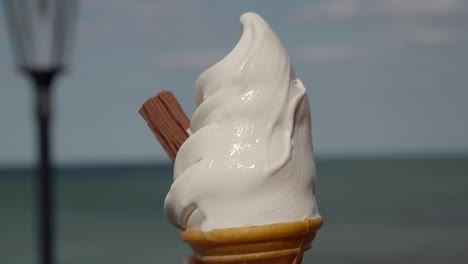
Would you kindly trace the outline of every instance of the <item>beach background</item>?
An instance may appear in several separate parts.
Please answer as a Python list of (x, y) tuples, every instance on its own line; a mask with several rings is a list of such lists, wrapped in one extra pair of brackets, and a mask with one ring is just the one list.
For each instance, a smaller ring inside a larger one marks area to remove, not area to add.
[[(304, 263), (336, 264), (343, 263), (357, 264), (374, 263), (423, 263), (428, 264), (451, 263), (468, 263), (468, 158), (452, 158), (371, 159), (351, 160), (321, 160), (317, 161), (318, 175), (317, 198), (325, 223), (315, 239), (312, 249), (306, 253)], [(180, 240), (178, 231), (170, 225), (163, 215), (163, 203), (172, 178), (172, 164), (134, 164), (134, 165), (74, 167), (58, 168), (56, 185), (57, 263), (74, 264), (95, 264), (110, 263), (117, 264), (140, 263), (181, 263), (190, 253), (190, 248)], [(29, 169), (1, 169), (0, 174), (0, 263), (11, 263), (24, 264), (35, 263), (36, 247), (34, 173)]]

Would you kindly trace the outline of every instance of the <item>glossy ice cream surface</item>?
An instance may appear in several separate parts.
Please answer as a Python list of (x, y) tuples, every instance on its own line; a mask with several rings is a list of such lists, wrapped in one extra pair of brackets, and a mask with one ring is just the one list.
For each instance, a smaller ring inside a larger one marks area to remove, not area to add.
[(227, 56), (201, 74), (196, 83), (196, 98), (197, 108), (191, 120), (190, 136), (180, 149), (175, 160), (174, 182), (165, 200), (165, 213), (172, 224), (181, 229), (200, 228), (205, 231), (222, 228), (249, 226), (288, 222), (301, 221), (305, 218), (315, 218), (319, 216), (314, 194), (316, 173), (312, 150), (310, 115), (306, 90), (301, 81), (296, 78), (287, 53), (281, 42), (263, 18), (254, 13), (245, 13), (239, 18), (244, 30), (237, 45)]

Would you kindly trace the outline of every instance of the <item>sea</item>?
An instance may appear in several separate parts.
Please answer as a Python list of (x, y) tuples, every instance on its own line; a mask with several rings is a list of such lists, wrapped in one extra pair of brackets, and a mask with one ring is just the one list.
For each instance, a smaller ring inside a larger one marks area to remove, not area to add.
[[(317, 161), (318, 179), (316, 193), (320, 211), (325, 221), (313, 243), (313, 247), (305, 255), (303, 263), (329, 264), (422, 263), (426, 264), (455, 263), (468, 263), (468, 157), (445, 158), (331, 159)], [(55, 168), (55, 263), (66, 264), (128, 264), (183, 263), (184, 258), (191, 254), (190, 248), (181, 241), (178, 230), (171, 226), (163, 215), (163, 201), (172, 181), (172, 164), (121, 164), (117, 165), (96, 165)], [(32, 168), (2, 168), (0, 172), (0, 264), (28, 264), (37, 263), (38, 240), (37, 236), (36, 173)]]

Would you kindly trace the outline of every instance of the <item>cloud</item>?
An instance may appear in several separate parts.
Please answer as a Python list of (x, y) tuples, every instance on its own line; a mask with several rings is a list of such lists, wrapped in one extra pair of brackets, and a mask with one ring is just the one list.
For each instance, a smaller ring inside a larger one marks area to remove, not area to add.
[(192, 1), (162, 1), (140, 0), (129, 1), (127, 0), (83, 0), (83, 8), (90, 17), (97, 13), (105, 10), (107, 15), (124, 15), (132, 17), (152, 16), (166, 18), (178, 14), (185, 14), (198, 11), (198, 6)]
[(355, 1), (349, 0), (331, 0), (331, 1), (319, 3), (311, 3), (298, 9), (292, 13), (291, 17), (295, 20), (301, 22), (305, 22), (314, 21), (322, 19), (336, 19), (340, 20), (346, 18), (350, 18), (357, 15), (357, 5)]
[(305, 5), (294, 11), (291, 15), (294, 21), (307, 22), (323, 20), (342, 21), (364, 19), (378, 19), (389, 18), (394, 19), (396, 18), (426, 16), (424, 17), (435, 16), (442, 16), (461, 15), (467, 13), (467, 4), (462, 0), (369, 0), (330, 0), (326, 1), (315, 1)]
[[(87, 37), (92, 38), (111, 38), (132, 40), (132, 37), (145, 38), (159, 35), (163, 41), (167, 34), (183, 36), (194, 34), (195, 29), (202, 29), (207, 28), (207, 23), (203, 20), (202, 9), (195, 1), (164, 1), (136, 0), (132, 1), (124, 0), (84, 0), (82, 5), (84, 17), (81, 17), (80, 24), (81, 33)], [(122, 34), (130, 38), (122, 38)]]
[(327, 38), (332, 34), (350, 35), (342, 32), (350, 32), (354, 34), (346, 38), (336, 37), (324, 44), (313, 44), (301, 49), (301, 55), (304, 59), (315, 62), (326, 62), (342, 60), (353, 58), (365, 58), (411, 51), (423, 48), (428, 49), (441, 47), (458, 43), (468, 43), (468, 34), (466, 30), (468, 26), (468, 1), (458, 0), (327, 0), (308, 3), (292, 11), (290, 15), (291, 21), (297, 25), (313, 25), (328, 33)]
[(316, 63), (325, 63), (355, 59), (365, 59), (378, 56), (382, 56), (404, 52), (411, 52), (417, 50), (435, 48), (456, 43), (461, 37), (456, 30), (449, 30), (425, 24), (401, 24), (400, 26), (394, 27), (381, 31), (366, 35), (366, 39), (349, 40), (338, 43), (332, 42), (324, 44), (316, 44), (300, 48), (299, 51), (300, 58), (305, 61)]
[(368, 53), (359, 48), (353, 46), (337, 45), (317, 45), (313, 46), (307, 47), (300, 49), (299, 53), (302, 60), (309, 61), (316, 63), (331, 62), (339, 60), (346, 60), (358, 57), (364, 56)]
[(227, 55), (222, 52), (210, 51), (193, 51), (189, 52), (179, 52), (170, 54), (165, 54), (159, 58), (159, 63), (162, 67), (167, 68), (173, 68), (203, 70), (219, 61), (225, 55)]
[(392, 49), (403, 49), (423, 47), (437, 47), (454, 43), (462, 39), (462, 34), (455, 29), (446, 28), (432, 24), (416, 23), (405, 23), (387, 30), (386, 34), (382, 34), (381, 38), (385, 47)]
[(383, 16), (410, 16), (412, 17), (421, 15), (422, 16), (442, 16), (453, 15), (457, 13), (463, 9), (464, 4), (463, 0), (394, 0), (390, 1), (374, 1), (375, 5), (368, 9), (363, 9), (368, 12), (368, 15)]

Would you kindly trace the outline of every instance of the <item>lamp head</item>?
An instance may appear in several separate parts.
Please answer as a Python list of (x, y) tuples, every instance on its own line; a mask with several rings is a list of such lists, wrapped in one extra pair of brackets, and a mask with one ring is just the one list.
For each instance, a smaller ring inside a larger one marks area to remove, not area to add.
[(21, 69), (31, 72), (32, 71), (40, 72), (54, 71), (59, 72), (68, 62), (72, 35), (76, 18), (77, 0), (4, 0), (7, 21), (12, 39), (17, 63)]

